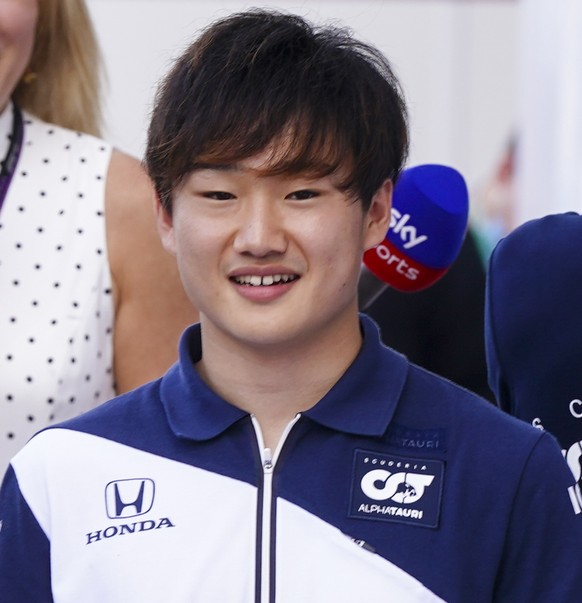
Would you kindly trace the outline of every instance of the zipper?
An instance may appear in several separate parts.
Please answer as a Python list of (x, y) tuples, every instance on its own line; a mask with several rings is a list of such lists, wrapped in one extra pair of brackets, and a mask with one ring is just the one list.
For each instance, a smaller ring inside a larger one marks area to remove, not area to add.
[(251, 415), (252, 422), (256, 436), (261, 458), (263, 473), (262, 504), (262, 513), (260, 518), (261, 534), (260, 549), (261, 553), (260, 582), (260, 603), (271, 603), (270, 595), (272, 578), (271, 573), (271, 554), (274, 549), (276, 534), (272, 534), (273, 529), (272, 521), (273, 490), (272, 485), (274, 469), (282, 448), (291, 430), (301, 415), (297, 414), (293, 420), (288, 423), (280, 438), (274, 456), (270, 448), (265, 447), (264, 440), (260, 426), (255, 416)]

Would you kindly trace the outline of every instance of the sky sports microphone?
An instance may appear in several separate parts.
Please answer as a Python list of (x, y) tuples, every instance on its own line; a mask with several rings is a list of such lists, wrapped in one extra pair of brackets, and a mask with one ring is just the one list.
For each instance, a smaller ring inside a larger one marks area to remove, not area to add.
[(454, 262), (462, 245), (467, 228), (469, 208), (468, 191), (464, 179), (458, 171), (450, 167), (437, 164), (425, 164), (403, 170), (394, 188), (389, 230), (383, 242), (364, 253), (358, 292), (360, 310), (365, 310), (388, 287), (404, 292), (414, 292), (426, 289), (442, 277)]

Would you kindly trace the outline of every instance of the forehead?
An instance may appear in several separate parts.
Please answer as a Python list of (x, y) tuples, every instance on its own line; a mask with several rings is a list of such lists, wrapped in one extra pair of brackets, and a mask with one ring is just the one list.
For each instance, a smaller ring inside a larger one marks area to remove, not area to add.
[(251, 173), (258, 176), (264, 175), (268, 175), (276, 168), (279, 163), (272, 150), (268, 149), (250, 157), (221, 162), (220, 160), (207, 163), (203, 162), (198, 162), (194, 172), (199, 172), (203, 170), (222, 172), (240, 172)]
[[(262, 181), (287, 185), (316, 186), (314, 185), (329, 186), (341, 190), (341, 177), (337, 172), (325, 173), (312, 169), (300, 170), (296, 169), (290, 170), (277, 169), (277, 164), (272, 162), (268, 156), (259, 155), (231, 163), (207, 164), (199, 164), (182, 180), (182, 184), (196, 182), (200, 185), (206, 184), (210, 186), (213, 182), (224, 181), (242, 182), (246, 180), (249, 183)], [(179, 184), (177, 189), (182, 188)]]
[(280, 163), (281, 159), (285, 154), (284, 148), (290, 144), (285, 142), (281, 147), (272, 143), (264, 150), (250, 157), (243, 159), (236, 164), (241, 169), (259, 174), (264, 174), (269, 173)]
[(183, 178), (175, 190), (179, 191), (189, 184), (194, 184), (198, 187), (214, 187), (229, 186), (228, 182), (235, 185), (254, 186), (264, 184), (270, 186), (286, 186), (300, 187), (323, 186), (341, 190), (340, 178), (335, 174), (317, 174), (310, 171), (274, 172), (269, 169), (270, 164), (252, 159), (229, 164), (200, 165)]
[(329, 148), (321, 149), (319, 153), (314, 148), (306, 149), (304, 141), (299, 140), (291, 135), (278, 136), (261, 150), (249, 156), (225, 156), (221, 153), (204, 154), (193, 161), (193, 168), (190, 173), (206, 169), (218, 172), (241, 172), (263, 177), (278, 176), (285, 178), (300, 178), (317, 179), (329, 176), (335, 180), (341, 180), (350, 174), (351, 161), (343, 158), (336, 148), (331, 153)]

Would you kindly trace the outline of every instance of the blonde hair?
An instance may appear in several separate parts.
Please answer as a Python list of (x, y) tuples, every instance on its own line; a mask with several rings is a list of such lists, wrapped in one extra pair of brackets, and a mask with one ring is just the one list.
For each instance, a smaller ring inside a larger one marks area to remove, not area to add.
[(39, 0), (39, 12), (32, 55), (27, 71), (15, 91), (13, 96), (17, 105), (49, 123), (99, 136), (102, 124), (101, 93), (103, 66), (100, 50), (87, 7), (84, 0)]

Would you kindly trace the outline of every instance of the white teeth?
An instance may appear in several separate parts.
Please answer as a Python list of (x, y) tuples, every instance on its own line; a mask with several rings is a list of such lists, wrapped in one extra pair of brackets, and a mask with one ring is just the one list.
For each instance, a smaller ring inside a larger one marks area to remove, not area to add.
[(269, 286), (275, 284), (291, 282), (297, 278), (296, 276), (289, 274), (276, 274), (262, 277), (254, 275), (240, 276), (234, 277), (234, 279), (238, 284), (254, 286)]

